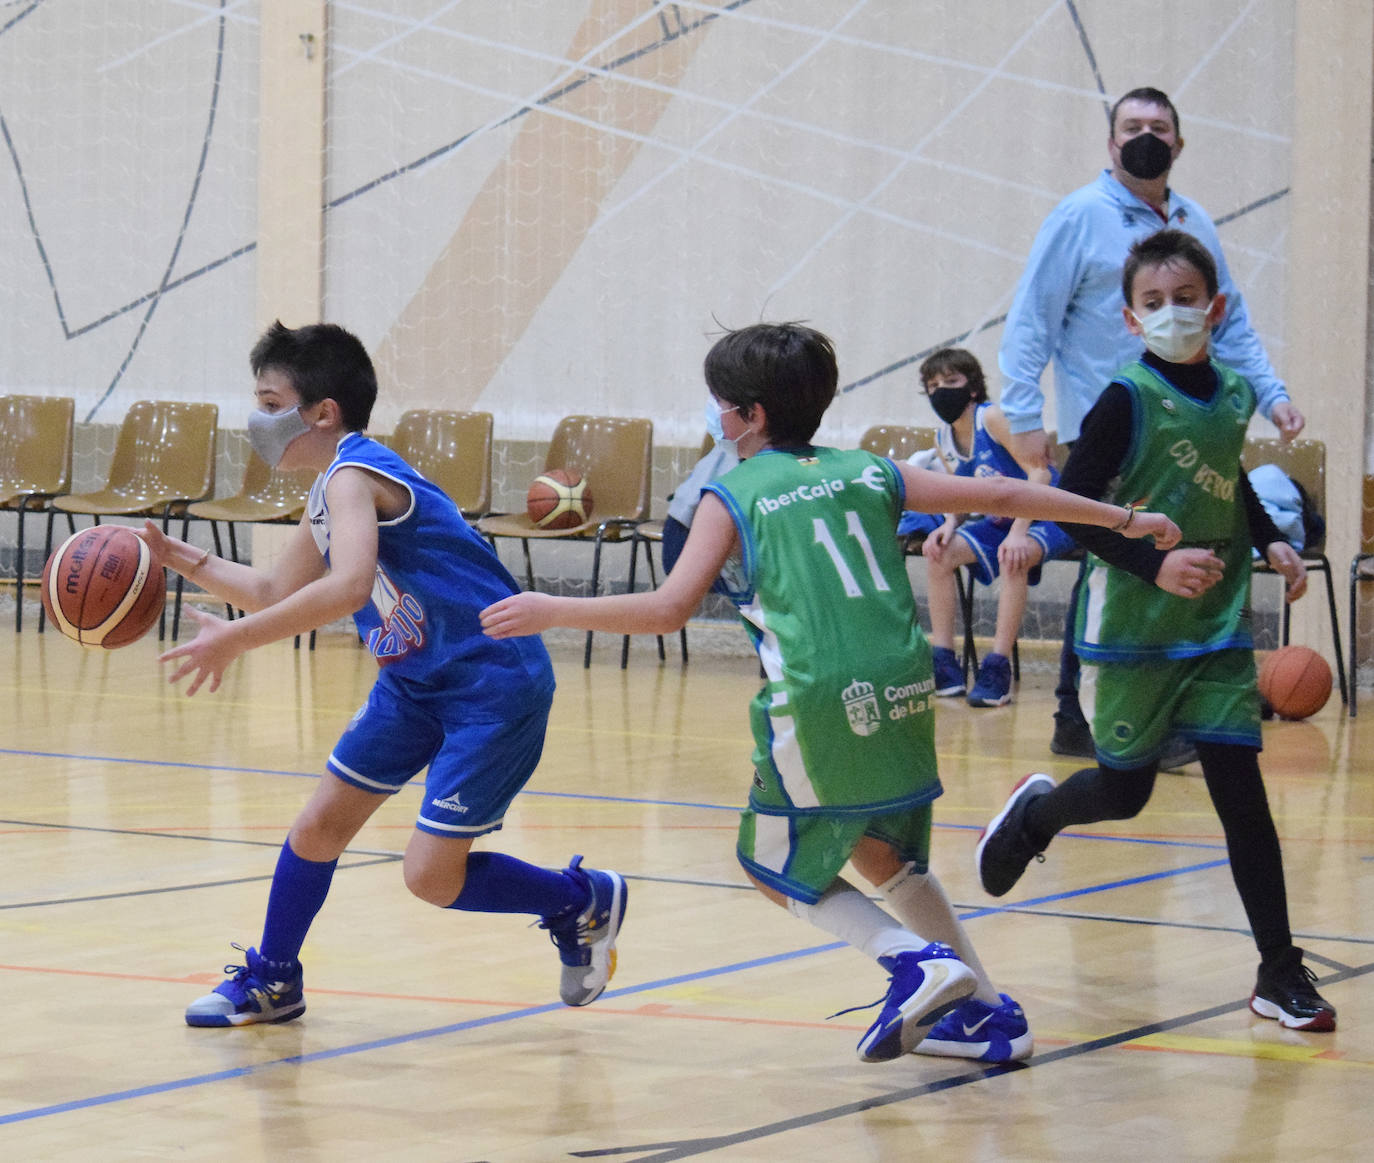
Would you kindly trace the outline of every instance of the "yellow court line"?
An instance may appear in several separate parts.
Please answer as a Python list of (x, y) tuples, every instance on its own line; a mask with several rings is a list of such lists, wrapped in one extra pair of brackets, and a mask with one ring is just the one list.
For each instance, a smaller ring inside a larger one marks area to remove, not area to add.
[(1146, 1036), (1123, 1045), (1130, 1049), (1145, 1051), (1216, 1055), (1228, 1057), (1316, 1063), (1350, 1067), (1372, 1067), (1374, 1062), (1346, 1057), (1344, 1053), (1325, 1044), (1331, 1035), (1320, 1035), (1324, 1044), (1303, 1041), (1292, 1043), (1249, 1041), (1225, 1038), (1160, 1033)]

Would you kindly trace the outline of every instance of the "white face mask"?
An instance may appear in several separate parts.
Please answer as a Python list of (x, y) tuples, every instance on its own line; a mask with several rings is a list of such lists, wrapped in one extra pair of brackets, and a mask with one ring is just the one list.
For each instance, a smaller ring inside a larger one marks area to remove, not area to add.
[(1131, 312), (1142, 329), (1142, 338), (1147, 348), (1161, 359), (1175, 363), (1187, 362), (1207, 346), (1211, 330), (1206, 321), (1211, 307), (1210, 302), (1207, 309), (1168, 304), (1148, 314), (1143, 319)]
[(310, 426), (301, 415), (299, 407), (275, 413), (257, 410), (250, 413), (247, 422), (248, 438), (253, 449), (270, 467), (275, 468), (280, 462), (288, 445), (297, 437), (309, 431)]

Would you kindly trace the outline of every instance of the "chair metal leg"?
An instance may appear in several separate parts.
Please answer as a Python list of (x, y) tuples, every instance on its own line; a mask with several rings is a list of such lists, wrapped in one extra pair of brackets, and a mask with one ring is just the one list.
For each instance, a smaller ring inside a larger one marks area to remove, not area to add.
[[(171, 638), (175, 642), (179, 635), (180, 617), (184, 591), (185, 580), (182, 575), (178, 573), (176, 583)], [(189, 530), (190, 516), (184, 514), (182, 523), (181, 538), (184, 542), (189, 536)], [(164, 533), (168, 522), (164, 520)], [(160, 640), (162, 635), (160, 630)]]
[[(658, 586), (657, 577), (652, 554), (652, 542), (647, 538), (641, 537), (637, 530), (631, 535), (630, 558), (628, 577), (628, 592), (634, 593), (636, 584), (638, 551), (642, 543), (644, 555), (649, 574), (650, 590), (656, 590)], [(631, 635), (622, 636), (621, 657), (621, 669), (627, 668)], [(658, 654), (660, 662), (666, 661), (666, 652), (663, 635), (657, 635)], [(686, 628), (682, 627), (679, 632), (684, 662), (686, 661)]]
[[(628, 573), (628, 593), (634, 593), (636, 580), (636, 569), (641, 538), (635, 533), (631, 537), (630, 558)], [(626, 634), (622, 636), (620, 666), (622, 670), (627, 669), (630, 641), (631, 635)], [(646, 558), (650, 554), (647, 542), (645, 548)]]
[(25, 519), (27, 506), (30, 496), (21, 497), (17, 512), (17, 547), (16, 570), (16, 602), (15, 631), (21, 633), (22, 625), (24, 570), (24, 555), (25, 551), (24, 536)]
[[(647, 539), (644, 543), (645, 557), (650, 579), (650, 589), (655, 591), (658, 587), (658, 583), (652, 555), (652, 544)], [(662, 635), (657, 635), (657, 649), (660, 662), (666, 662), (666, 655), (664, 639)], [(679, 632), (685, 635), (685, 627)]]
[[(53, 530), (56, 511), (50, 508), (48, 512), (45, 541), (44, 558), (45, 562), (50, 558), (53, 551)], [(40, 599), (38, 614), (38, 630), (40, 634), (44, 631), (46, 622), (46, 607)], [(70, 523), (71, 517), (69, 513), (68, 518)]]
[(963, 622), (964, 636), (962, 656), (962, 668), (964, 680), (968, 682), (971, 673), (976, 675), (978, 660), (973, 628), (974, 618), (974, 591), (976, 580), (970, 568), (965, 567), (954, 570), (959, 605)]
[[(210, 520), (210, 524), (215, 556), (223, 558), (224, 556), (222, 540), (218, 521)], [(228, 522), (231, 548), (230, 560), (238, 563), (239, 559), (234, 532), (234, 522)], [(225, 602), (227, 620), (233, 620), (238, 616), (232, 604)]]
[[(55, 510), (49, 510), (45, 547), (45, 561), (51, 556), (53, 549), (53, 525), (56, 514)], [(40, 603), (39, 610), (39, 624), (38, 628), (40, 633), (44, 631), (46, 623), (46, 607)], [(74, 535), (76, 531), (74, 515), (68, 511), (66, 517), (70, 535)]]
[(1358, 570), (1363, 555), (1357, 555), (1352, 561), (1350, 571), (1349, 596), (1349, 619), (1348, 623), (1350, 696), (1348, 703), (1348, 715), (1352, 718), (1356, 717), (1356, 708), (1358, 693), (1358, 615), (1357, 588), (1360, 579)]
[(526, 570), (527, 589), (534, 592), (535, 586), (534, 574), (528, 538), (522, 538), (521, 542)]
[(1342, 699), (1348, 706), (1351, 698), (1350, 689), (1347, 679), (1343, 647), (1341, 641), (1338, 610), (1335, 594), (1334, 583), (1329, 563), (1323, 559), (1322, 571), (1324, 575), (1331, 623), (1339, 688)]
[[(593, 566), (591, 580), (591, 596), (596, 596), (599, 592), (599, 579), (604, 526), (598, 528), (594, 546)], [(589, 630), (586, 634), (584, 653), (584, 669), (590, 668), (593, 637), (593, 632)]]
[[(1334, 584), (1329, 562), (1324, 556), (1317, 560), (1310, 558), (1306, 560), (1309, 572), (1321, 572), (1324, 576), (1332, 633), (1339, 692), (1343, 703), (1350, 704), (1350, 693), (1347, 681), (1343, 646), (1341, 642), (1338, 609), (1336, 602)], [(1290, 639), (1291, 615), (1291, 604), (1284, 600), (1281, 621), (1281, 645), (1288, 646)]]

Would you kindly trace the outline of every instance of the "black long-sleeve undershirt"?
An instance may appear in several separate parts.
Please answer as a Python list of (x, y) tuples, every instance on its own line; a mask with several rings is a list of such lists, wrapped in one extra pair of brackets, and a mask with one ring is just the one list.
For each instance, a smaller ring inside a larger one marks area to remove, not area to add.
[[(1086, 417), (1060, 479), (1058, 487), (1098, 501), (1107, 495), (1127, 456), (1133, 426), (1133, 396), (1123, 384), (1114, 381), (1106, 388)], [(1062, 523), (1062, 527), (1088, 550), (1107, 562), (1153, 584), (1166, 554), (1146, 539), (1130, 539), (1098, 526)], [(1142, 360), (1186, 394), (1205, 403), (1211, 400), (1220, 382), (1210, 362), (1191, 364), (1170, 364), (1147, 351)], [(1238, 486), (1253, 544), (1262, 551), (1272, 542), (1283, 540), (1243, 471), (1238, 474)]]

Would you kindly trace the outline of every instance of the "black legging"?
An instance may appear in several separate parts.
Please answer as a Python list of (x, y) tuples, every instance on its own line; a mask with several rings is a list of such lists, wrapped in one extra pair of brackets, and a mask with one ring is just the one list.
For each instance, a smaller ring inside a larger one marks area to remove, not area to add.
[[(1291, 940), (1281, 851), (1254, 748), (1239, 745), (1198, 742), (1197, 747), (1208, 791), (1224, 831), (1232, 874), (1262, 959), (1267, 959), (1290, 948)], [(1154, 764), (1126, 771), (1096, 767), (1079, 770), (1047, 794), (1034, 799), (1027, 806), (1025, 826), (1028, 838), (1042, 850), (1055, 835), (1066, 828), (1108, 820), (1133, 818), (1144, 808), (1152, 793), (1156, 771)]]

